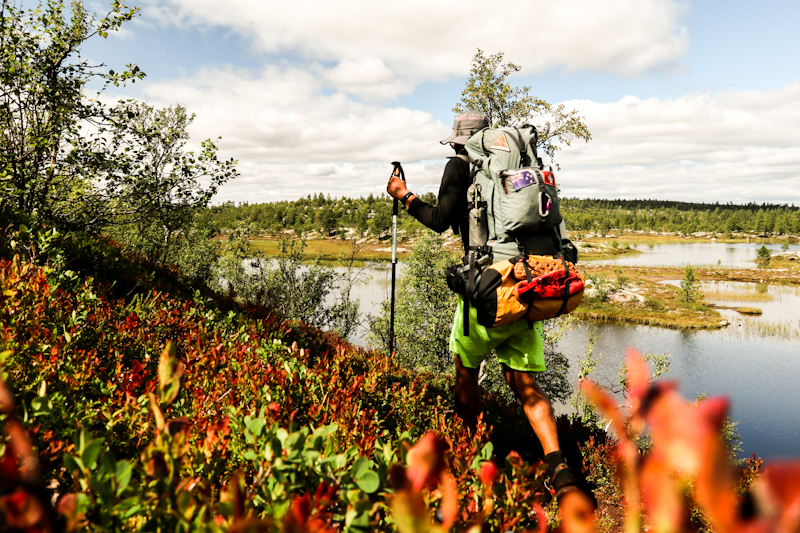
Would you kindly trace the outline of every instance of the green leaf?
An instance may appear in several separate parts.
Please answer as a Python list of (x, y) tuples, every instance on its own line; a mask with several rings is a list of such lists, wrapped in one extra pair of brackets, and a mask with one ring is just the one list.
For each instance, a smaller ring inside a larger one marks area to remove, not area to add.
[(260, 436), (263, 432), (266, 425), (266, 421), (262, 418), (258, 417), (251, 420), (247, 421), (247, 430), (251, 433), (256, 436)]
[(110, 451), (106, 451), (102, 456), (101, 461), (101, 472), (108, 475), (112, 475), (116, 473), (117, 466), (116, 461), (113, 455)]
[(132, 476), (133, 469), (132, 465), (127, 461), (123, 460), (116, 463), (116, 473), (117, 489), (116, 493), (118, 496), (122, 494), (129, 484)]
[(102, 449), (103, 439), (94, 439), (89, 442), (83, 450), (81, 457), (83, 464), (91, 470), (96, 462)]
[(376, 492), (380, 485), (380, 478), (377, 473), (373, 471), (374, 465), (373, 461), (360, 456), (353, 464), (350, 471), (353, 478), (359, 488), (365, 492), (370, 493)]
[(31, 401), (31, 405), (32, 409), (35, 414), (45, 414), (51, 410), (52, 406), (52, 402), (48, 398), (44, 397), (36, 397)]
[(89, 479), (89, 483), (92, 490), (108, 503), (112, 495), (112, 491), (111, 484), (107, 481), (101, 480), (98, 476), (93, 476)]
[(160, 357), (158, 369), (159, 385), (159, 401), (163, 404), (168, 404), (175, 400), (180, 391), (180, 382), (184, 372), (183, 364), (176, 360), (177, 351), (174, 343), (170, 340), (162, 352)]
[(368, 500), (363, 500), (356, 503), (354, 507), (347, 511), (345, 518), (345, 530), (347, 533), (354, 532), (366, 532), (370, 531), (369, 516), (372, 506), (372, 502)]
[(368, 459), (363, 457), (359, 457), (353, 464), (351, 468), (351, 473), (354, 478), (358, 478), (365, 472), (369, 471), (374, 465), (372, 461)]
[(65, 454), (63, 458), (64, 467), (71, 474), (76, 470), (82, 472), (84, 468), (82, 463), (78, 459), (73, 456), (69, 454)]
[(370, 494), (376, 492), (380, 485), (380, 479), (377, 473), (372, 471), (368, 471), (363, 473), (360, 477), (356, 479), (356, 483), (359, 488), (365, 492)]
[(481, 450), (480, 455), (482, 459), (487, 460), (491, 460), (493, 452), (493, 446), (492, 442), (487, 442)]

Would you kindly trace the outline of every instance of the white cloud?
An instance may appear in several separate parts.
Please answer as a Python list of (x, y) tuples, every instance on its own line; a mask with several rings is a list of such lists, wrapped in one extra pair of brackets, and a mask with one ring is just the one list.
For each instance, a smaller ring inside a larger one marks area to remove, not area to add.
[[(437, 143), (449, 133), (450, 128), (426, 113), (404, 108), (388, 108), (354, 101), (340, 93), (329, 95), (322, 94), (319, 80), (303, 70), (268, 67), (258, 74), (243, 70), (205, 70), (189, 78), (164, 82), (149, 82), (144, 87), (150, 104), (163, 105), (181, 103), (197, 116), (191, 130), (192, 143), (196, 145), (203, 139), (221, 137), (220, 156), (237, 158), (241, 176), (225, 185), (215, 201), (242, 201), (259, 202), (298, 197), (317, 192), (350, 196), (384, 193), (393, 160), (399, 160), (407, 164), (419, 192), (425, 192), (432, 187), (436, 190), (448, 149)], [(424, 164), (427, 159), (438, 159), (438, 163)]]
[(391, 69), (387, 67), (383, 61), (373, 58), (364, 58), (356, 60), (347, 60), (339, 62), (335, 67), (327, 69), (318, 64), (316, 69), (321, 75), (326, 85), (367, 100), (385, 100), (401, 94), (411, 93), (415, 87), (407, 80), (399, 80)]
[(584, 0), (510, 0), (501, 4), (489, 4), (481, 0), (409, 0), (402, 2), (377, 2), (372, 0), (312, 1), (296, 3), (250, 0), (223, 2), (219, 0), (171, 0), (146, 3), (145, 16), (169, 24), (223, 26), (250, 37), (255, 48), (264, 53), (325, 64), (327, 71), (323, 77), (330, 86), (362, 97), (385, 98), (408, 92), (413, 85), (426, 80), (440, 80), (465, 74), (477, 47), (489, 53), (504, 51), (507, 59), (522, 66), (525, 73), (530, 74), (552, 69), (609, 71), (634, 76), (653, 69), (673, 67), (688, 51), (688, 32), (678, 21), (686, 9), (685, 3), (675, 0), (606, 0), (602, 2), (588, 2)]
[[(326, 94), (320, 77), (299, 68), (268, 67), (259, 73), (245, 70), (204, 70), (192, 77), (165, 82), (148, 82), (144, 87), (152, 104), (164, 105), (179, 102), (198, 115), (192, 131), (193, 142), (222, 135), (221, 156), (238, 158), (241, 176), (224, 186), (216, 200), (259, 202), (295, 198), (318, 192), (340, 197), (383, 193), (393, 159), (404, 162), (412, 191), (419, 193), (436, 192), (448, 149), (437, 144), (451, 129), (426, 112), (357, 101), (340, 92)], [(585, 100), (564, 102), (585, 117), (594, 139), (588, 144), (577, 141), (559, 153), (559, 178), (565, 196), (616, 198), (653, 198), (703, 202), (800, 202), (800, 95), (800, 81), (775, 91), (732, 91), (715, 95), (700, 93), (669, 100), (626, 97), (616, 102), (600, 103)], [(381, 76), (372, 79), (381, 84)]]
[(630, 96), (613, 103), (597, 103), (586, 101), (567, 102), (568, 107), (579, 109), (593, 134), (593, 140), (589, 144), (576, 143), (559, 154), (562, 187), (566, 195), (590, 197), (654, 198), (701, 202), (800, 202), (800, 98), (800, 81), (774, 91), (731, 91), (716, 95), (694, 94), (671, 100), (651, 99), (643, 100)]

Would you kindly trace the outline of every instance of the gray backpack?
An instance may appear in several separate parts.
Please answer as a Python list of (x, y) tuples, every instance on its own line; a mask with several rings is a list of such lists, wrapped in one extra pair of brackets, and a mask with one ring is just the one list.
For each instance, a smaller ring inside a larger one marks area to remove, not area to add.
[[(526, 125), (520, 127), (486, 128), (471, 136), (465, 146), (471, 160), (473, 187), (479, 189), (487, 208), (487, 242), (493, 247), (507, 243), (518, 245), (525, 234), (555, 231), (562, 219), (554, 174), (551, 167), (543, 167), (536, 150), (538, 136), (535, 126)], [(480, 246), (487, 243), (470, 242), (470, 246)]]
[(493, 263), (493, 253), (525, 256), (524, 244), (525, 236), (534, 233), (553, 233), (560, 249), (561, 235), (558, 228), (562, 221), (556, 183), (552, 168), (543, 166), (536, 149), (538, 135), (535, 126), (525, 125), (520, 127), (486, 128), (471, 136), (465, 146), (469, 157), (459, 156), (470, 162), (472, 183), (468, 191), (468, 218), (467, 253), (463, 261), (463, 266), (448, 273), (448, 283), (453, 290), (464, 295), (464, 334), (468, 336), (469, 322), (468, 311), (470, 298), (475, 294), (482, 270)]

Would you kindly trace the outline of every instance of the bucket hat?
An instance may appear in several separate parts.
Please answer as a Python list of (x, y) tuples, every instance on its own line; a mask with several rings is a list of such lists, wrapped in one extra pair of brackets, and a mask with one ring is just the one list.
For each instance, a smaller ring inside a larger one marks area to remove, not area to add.
[(473, 134), (489, 126), (488, 120), (485, 114), (479, 111), (473, 110), (467, 110), (456, 116), (453, 124), (452, 134), (439, 142), (442, 144), (454, 143), (464, 145)]

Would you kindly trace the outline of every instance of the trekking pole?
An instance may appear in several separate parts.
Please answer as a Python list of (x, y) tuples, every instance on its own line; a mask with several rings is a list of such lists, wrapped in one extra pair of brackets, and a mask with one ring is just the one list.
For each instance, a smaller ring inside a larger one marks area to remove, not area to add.
[[(391, 289), (390, 312), (390, 325), (389, 348), (390, 356), (394, 351), (394, 328), (395, 306), (395, 293), (396, 275), (397, 253), (397, 222), (399, 207), (399, 201), (395, 198), (393, 202), (392, 225), (392, 270)], [(398, 177), (404, 182), (406, 181), (402, 167), (400, 162), (392, 162), (394, 169), (392, 175)]]

